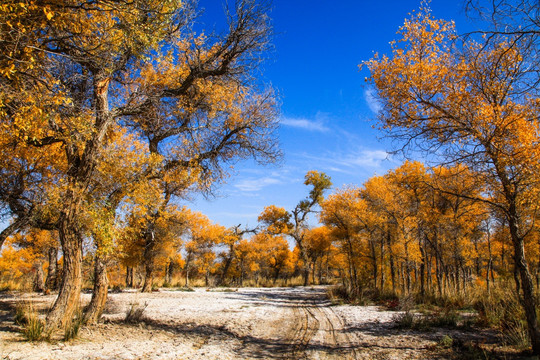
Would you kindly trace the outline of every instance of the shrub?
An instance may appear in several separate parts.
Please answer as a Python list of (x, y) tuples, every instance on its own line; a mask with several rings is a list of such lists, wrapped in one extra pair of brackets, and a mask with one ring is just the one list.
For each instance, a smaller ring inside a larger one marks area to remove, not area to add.
[(530, 340), (528, 334), (526, 321), (524, 312), (514, 291), (508, 287), (504, 288), (498, 287), (493, 289), (489, 295), (479, 299), (475, 305), (479, 315), (478, 322), (481, 325), (496, 328), (500, 333), (503, 340), (508, 344), (522, 348), (526, 348), (530, 346)]
[(125, 322), (130, 323), (137, 323), (141, 321), (145, 310), (148, 305), (149, 304), (145, 302), (142, 306), (137, 302), (133, 302), (135, 303), (131, 303), (129, 308), (126, 313)]
[(439, 340), (439, 344), (441, 347), (448, 348), (452, 347), (454, 341), (453, 338), (447, 335), (445, 335)]
[(37, 316), (32, 316), (28, 317), (26, 324), (23, 326), (22, 333), (25, 339), (29, 341), (38, 341), (43, 339), (46, 337), (44, 333), (45, 326), (42, 320)]
[(24, 338), (28, 341), (36, 341), (48, 339), (50, 335), (45, 333), (45, 326), (44, 322), (40, 319), (38, 313), (34, 307), (31, 303), (26, 303), (20, 305), (16, 307), (15, 319), (15, 323), (22, 327), (21, 332)]
[(437, 312), (432, 314), (429, 318), (431, 326), (436, 327), (457, 327), (459, 319), (459, 315), (457, 311), (450, 309), (445, 309), (441, 312)]
[(178, 291), (190, 292), (194, 292), (195, 291), (194, 289), (190, 287), (184, 287), (186, 286), (179, 288)]
[(16, 305), (15, 310), (14, 321), (16, 325), (23, 326), (28, 322), (28, 318), (27, 317), (29, 304), (24, 303), (20, 303)]
[(396, 313), (392, 318), (393, 322), (394, 322), (396, 327), (402, 329), (410, 329), (414, 328), (418, 320), (417, 319), (418, 316), (413, 313), (409, 311), (405, 311), (405, 312)]

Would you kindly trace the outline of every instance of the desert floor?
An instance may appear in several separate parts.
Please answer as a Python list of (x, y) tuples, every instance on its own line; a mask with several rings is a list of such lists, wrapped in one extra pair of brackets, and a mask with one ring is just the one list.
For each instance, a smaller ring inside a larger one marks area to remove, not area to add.
[[(383, 311), (374, 306), (331, 305), (324, 287), (287, 288), (197, 289), (192, 292), (162, 289), (157, 292), (146, 294), (135, 292), (110, 293), (106, 311), (100, 324), (82, 328), (77, 339), (69, 341), (25, 342), (13, 320), (13, 307), (22, 301), (34, 303), (36, 307), (47, 308), (55, 298), (51, 295), (0, 293), (0, 359), (431, 359), (455, 357), (454, 350), (441, 345), (441, 339), (446, 335), (459, 342), (485, 344), (495, 340), (486, 332), (438, 329), (426, 332), (398, 329), (393, 321), (396, 311)], [(145, 309), (137, 321), (129, 323), (125, 321), (128, 310)], [(89, 301), (90, 295), (84, 294), (83, 303)]]

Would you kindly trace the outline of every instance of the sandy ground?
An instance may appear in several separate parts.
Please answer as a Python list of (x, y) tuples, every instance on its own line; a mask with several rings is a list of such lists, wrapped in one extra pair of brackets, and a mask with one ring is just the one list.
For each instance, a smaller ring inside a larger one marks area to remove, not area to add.
[[(54, 300), (54, 296), (0, 294), (0, 359), (229, 359), (442, 359), (449, 355), (437, 345), (443, 335), (473, 337), (479, 334), (459, 334), (444, 330), (422, 333), (396, 329), (392, 320), (397, 312), (383, 311), (374, 306), (331, 306), (324, 287), (299, 288), (248, 288), (223, 291), (201, 289), (191, 292), (161, 290), (150, 294), (130, 292), (110, 294), (103, 322), (95, 326), (83, 328), (78, 338), (69, 342), (25, 342), (14, 324), (10, 309), (17, 300), (36, 301), (46, 306)], [(145, 307), (141, 321), (129, 324), (124, 321), (127, 311), (132, 307)], [(89, 300), (89, 295), (83, 295), (83, 302)]]

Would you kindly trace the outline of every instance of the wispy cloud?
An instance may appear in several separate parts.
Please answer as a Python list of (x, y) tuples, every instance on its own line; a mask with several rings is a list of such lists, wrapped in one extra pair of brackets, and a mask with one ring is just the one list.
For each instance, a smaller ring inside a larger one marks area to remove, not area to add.
[(378, 99), (377, 99), (375, 91), (373, 88), (367, 88), (364, 92), (364, 98), (369, 108), (373, 113), (378, 114), (382, 109), (382, 105)]
[(394, 163), (394, 162), (390, 154), (383, 150), (360, 149), (345, 153), (341, 152), (335, 152), (324, 154), (319, 156), (304, 154), (300, 155), (304, 158), (316, 163), (320, 167), (329, 171), (353, 175), (358, 174), (358, 170), (369, 171), (384, 170)]
[(282, 117), (280, 122), (283, 125), (291, 127), (303, 129), (311, 131), (322, 132), (326, 132), (330, 130), (329, 128), (324, 125), (324, 121), (319, 119), (311, 120), (303, 118)]
[(382, 161), (389, 160), (389, 155), (386, 151), (380, 150), (363, 150), (356, 153), (350, 154), (341, 161), (339, 163), (346, 166), (353, 167), (359, 166), (366, 167), (380, 167)]
[(243, 192), (255, 192), (259, 191), (264, 188), (271, 185), (281, 184), (283, 183), (281, 179), (274, 177), (265, 177), (261, 178), (257, 178), (243, 179), (234, 184), (234, 187)]

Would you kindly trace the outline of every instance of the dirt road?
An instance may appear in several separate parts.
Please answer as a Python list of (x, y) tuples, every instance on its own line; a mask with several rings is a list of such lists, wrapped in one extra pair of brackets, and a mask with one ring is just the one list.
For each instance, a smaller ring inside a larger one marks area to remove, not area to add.
[[(149, 294), (126, 292), (110, 295), (103, 323), (83, 329), (78, 339), (70, 342), (48, 342), (34, 343), (23, 342), (11, 320), (7, 308), (23, 297), (28, 301), (34, 301), (46, 305), (53, 301), (54, 296), (43, 296), (3, 295), (0, 299), (0, 359), (402, 359), (435, 358), (439, 357), (434, 350), (441, 335), (435, 332), (424, 334), (395, 330), (392, 321), (395, 312), (381, 311), (375, 306), (331, 306), (324, 287), (310, 288), (251, 288), (235, 290), (214, 290), (198, 289), (193, 292), (171, 291), (164, 290)], [(134, 307), (145, 308), (141, 320), (128, 324), (123, 321), (128, 310)], [(89, 295), (85, 295), (83, 301), (89, 301)]]
[(323, 289), (312, 289), (299, 288), (295, 289), (281, 289), (269, 292), (267, 288), (260, 292), (259, 297), (265, 298), (269, 306), (279, 305), (285, 307), (285, 319), (280, 326), (269, 328), (265, 337), (268, 341), (245, 341), (246, 347), (245, 355), (267, 358), (302, 359), (306, 358), (321, 359), (357, 359), (356, 350), (342, 318), (335, 313), (329, 302)]

